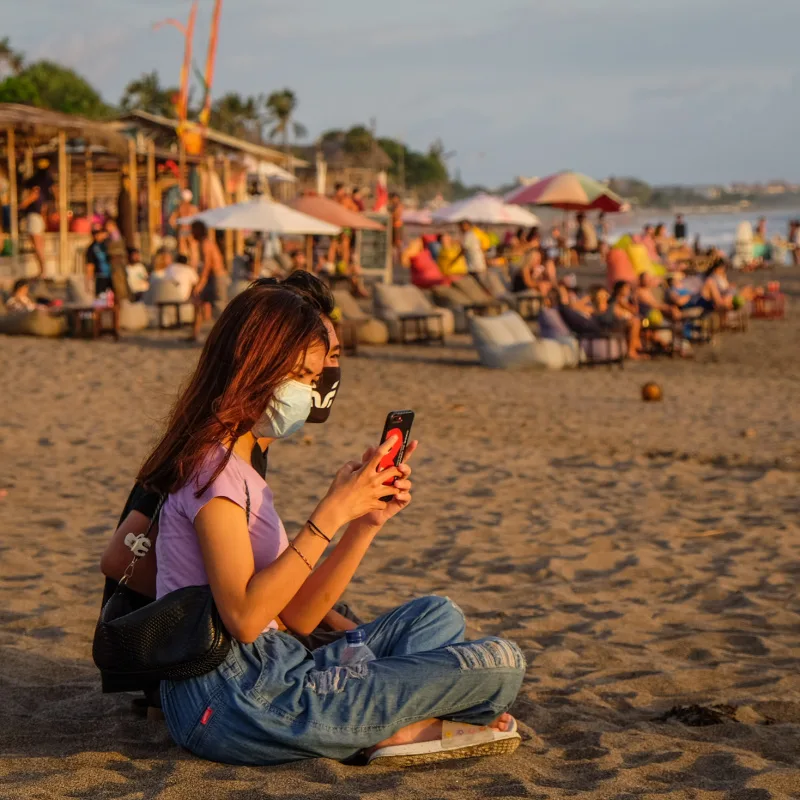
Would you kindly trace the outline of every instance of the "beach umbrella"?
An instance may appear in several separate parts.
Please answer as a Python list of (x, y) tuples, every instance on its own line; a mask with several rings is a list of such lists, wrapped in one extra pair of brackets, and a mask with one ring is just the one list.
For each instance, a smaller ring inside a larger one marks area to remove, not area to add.
[(426, 209), (407, 209), (403, 211), (402, 218), (404, 225), (414, 225), (425, 226), (433, 224), (433, 217), (431, 211)]
[(257, 231), (274, 233), (282, 235), (338, 235), (341, 231), (341, 226), (334, 225), (303, 213), (266, 197), (262, 196), (253, 200), (206, 211), (177, 220), (181, 224), (190, 224), (195, 221), (203, 221), (209, 228)]
[(548, 206), (567, 211), (579, 211), (598, 210), (610, 212), (620, 211), (624, 204), (623, 199), (599, 182), (589, 177), (576, 172), (564, 171), (544, 178), (530, 185), (521, 187), (505, 196), (506, 202), (524, 205), (539, 205)]
[(308, 194), (289, 201), (288, 205), (295, 210), (341, 228), (349, 228), (355, 230), (364, 230), (383, 231), (385, 226), (371, 219), (362, 213), (346, 208), (339, 203), (325, 196), (316, 194)]
[(534, 227), (540, 224), (538, 217), (520, 206), (509, 204), (497, 197), (484, 193), (479, 193), (471, 197), (454, 203), (444, 207), (433, 213), (433, 221), (439, 223), (457, 223), (463, 221), (467, 221), (478, 224), (495, 225), (507, 225), (529, 227)]

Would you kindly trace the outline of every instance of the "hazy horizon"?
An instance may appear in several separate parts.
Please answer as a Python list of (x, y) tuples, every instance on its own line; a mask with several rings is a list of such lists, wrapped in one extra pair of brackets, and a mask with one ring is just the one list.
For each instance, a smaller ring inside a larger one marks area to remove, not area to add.
[[(297, 119), (308, 128), (310, 140), (325, 130), (377, 120), (377, 134), (403, 140), (420, 150), (439, 137), (455, 155), (448, 164), (466, 183), (498, 186), (520, 175), (542, 175), (569, 167), (600, 177), (612, 175), (637, 177), (655, 184), (728, 184), (732, 182), (800, 181), (800, 166), (789, 158), (800, 133), (800, 63), (793, 55), (800, 22), (800, 2), (764, 0), (756, 7), (744, 0), (673, 0), (645, 5), (633, 0), (573, 0), (493, 0), (407, 0), (406, 4), (380, 7), (366, 0), (326, 3), (322, 0), (226, 0), (223, 9), (214, 93), (260, 94), (289, 86), (299, 96)], [(30, 59), (49, 58), (74, 67), (99, 89), (107, 101), (117, 103), (127, 82), (146, 71), (158, 70), (165, 85), (177, 84), (184, 40), (172, 27), (153, 32), (152, 24), (167, 17), (187, 18), (191, 0), (73, 0), (69, 5), (53, 0), (30, 0), (6, 20), (4, 35)], [(201, 0), (194, 51), (196, 63), (204, 64), (212, 0)]]

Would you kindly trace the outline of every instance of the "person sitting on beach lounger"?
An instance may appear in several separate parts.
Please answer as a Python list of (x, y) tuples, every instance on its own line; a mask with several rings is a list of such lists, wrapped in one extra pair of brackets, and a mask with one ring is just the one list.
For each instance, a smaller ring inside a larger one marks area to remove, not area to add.
[(555, 272), (555, 263), (551, 258), (545, 262), (543, 254), (540, 248), (529, 252), (526, 256), (522, 266), (513, 277), (512, 286), (513, 292), (518, 293), (530, 291), (537, 291), (543, 295), (545, 295), (558, 284)]
[(665, 296), (659, 297), (661, 282), (658, 277), (649, 273), (642, 273), (639, 278), (635, 299), (638, 307), (638, 315), (641, 320), (656, 317), (652, 312), (657, 312), (663, 317), (671, 319), (680, 319), (680, 309), (667, 301)]
[[(164, 434), (138, 474), (139, 482), (168, 496), (161, 512), (157, 548), (159, 598), (189, 585), (207, 585), (233, 642), (221, 666), (202, 676), (162, 683), (161, 696), (168, 728), (174, 741), (202, 758), (230, 764), (265, 765), (318, 757), (347, 760), (363, 752), (368, 759), (407, 764), (513, 751), (520, 742), (515, 721), (507, 712), (521, 687), (526, 661), (515, 643), (493, 637), (465, 642), (463, 613), (448, 598), (423, 596), (358, 627), (376, 659), (350, 667), (342, 667), (343, 641), (310, 652), (283, 627), (304, 635), (314, 630), (344, 591), (377, 534), (412, 501), (411, 469), (406, 463), (380, 472), (378, 466), (396, 443), (391, 439), (341, 467), (325, 495), (290, 542), (274, 507), (272, 491), (250, 464), (252, 449), (289, 436), (304, 424), (312, 404), (313, 383), (321, 377), (329, 341), (316, 307), (298, 293), (281, 286), (255, 284), (235, 297), (215, 324), (188, 386), (176, 404)], [(347, 528), (327, 559), (317, 567), (330, 543), (341, 528)]]
[(610, 296), (605, 287), (598, 287), (593, 296), (593, 302), (595, 309), (593, 317), (603, 330), (612, 331), (625, 331), (628, 342), (628, 357), (632, 360), (638, 360), (644, 357), (640, 352), (641, 348), (641, 322), (638, 317), (637, 309), (631, 302), (631, 285), (624, 281), (617, 281)]

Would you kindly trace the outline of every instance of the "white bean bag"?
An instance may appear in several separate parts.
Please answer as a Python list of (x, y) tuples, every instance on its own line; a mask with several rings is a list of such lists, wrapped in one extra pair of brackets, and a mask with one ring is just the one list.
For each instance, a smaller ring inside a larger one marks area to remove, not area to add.
[(119, 318), (119, 325), (121, 330), (132, 331), (138, 331), (146, 329), (150, 323), (150, 317), (147, 306), (141, 302), (134, 302), (127, 300), (123, 300), (120, 305)]
[(454, 332), (454, 320), (452, 312), (448, 309), (436, 307), (425, 293), (417, 287), (412, 285), (393, 285), (377, 284), (374, 288), (374, 304), (375, 316), (387, 325), (390, 341), (398, 343), (401, 339), (401, 330), (400, 319), (403, 315), (420, 314), (435, 314), (441, 318), (445, 336), (450, 335)]
[(494, 317), (471, 317), (470, 322), (470, 329), (482, 366), (498, 369), (511, 369), (534, 368), (563, 369), (568, 362), (569, 347), (557, 341), (537, 339), (521, 316), (515, 312), (509, 311)]
[(67, 299), (69, 303), (85, 305), (91, 305), (95, 298), (94, 292), (89, 290), (85, 277), (72, 275), (68, 278), (67, 285)]
[[(158, 324), (153, 322), (157, 317), (156, 308), (159, 303), (166, 303), (181, 302), (179, 309), (180, 321), (184, 324), (190, 324), (194, 318), (194, 308), (192, 303), (188, 301), (178, 284), (172, 281), (159, 276), (151, 276), (150, 287), (143, 300), (146, 304), (154, 308), (149, 313), (152, 325)], [(174, 324), (174, 309), (168, 308), (164, 310), (164, 324)]]

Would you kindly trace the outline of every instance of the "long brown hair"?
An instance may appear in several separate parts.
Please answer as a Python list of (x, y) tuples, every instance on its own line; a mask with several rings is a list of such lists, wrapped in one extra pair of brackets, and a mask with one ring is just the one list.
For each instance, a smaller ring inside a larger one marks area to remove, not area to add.
[(316, 308), (298, 292), (278, 286), (253, 285), (231, 301), (211, 331), (193, 375), (173, 408), (164, 435), (140, 470), (137, 481), (153, 492), (171, 493), (186, 485), (191, 478), (198, 474), (211, 450), (226, 440), (231, 440), (227, 453), (205, 485), (199, 488), (198, 497), (220, 475), (230, 459), (236, 439), (250, 430), (265, 411), (277, 387), (295, 368), (310, 346), (317, 344), (328, 347), (327, 331)]

